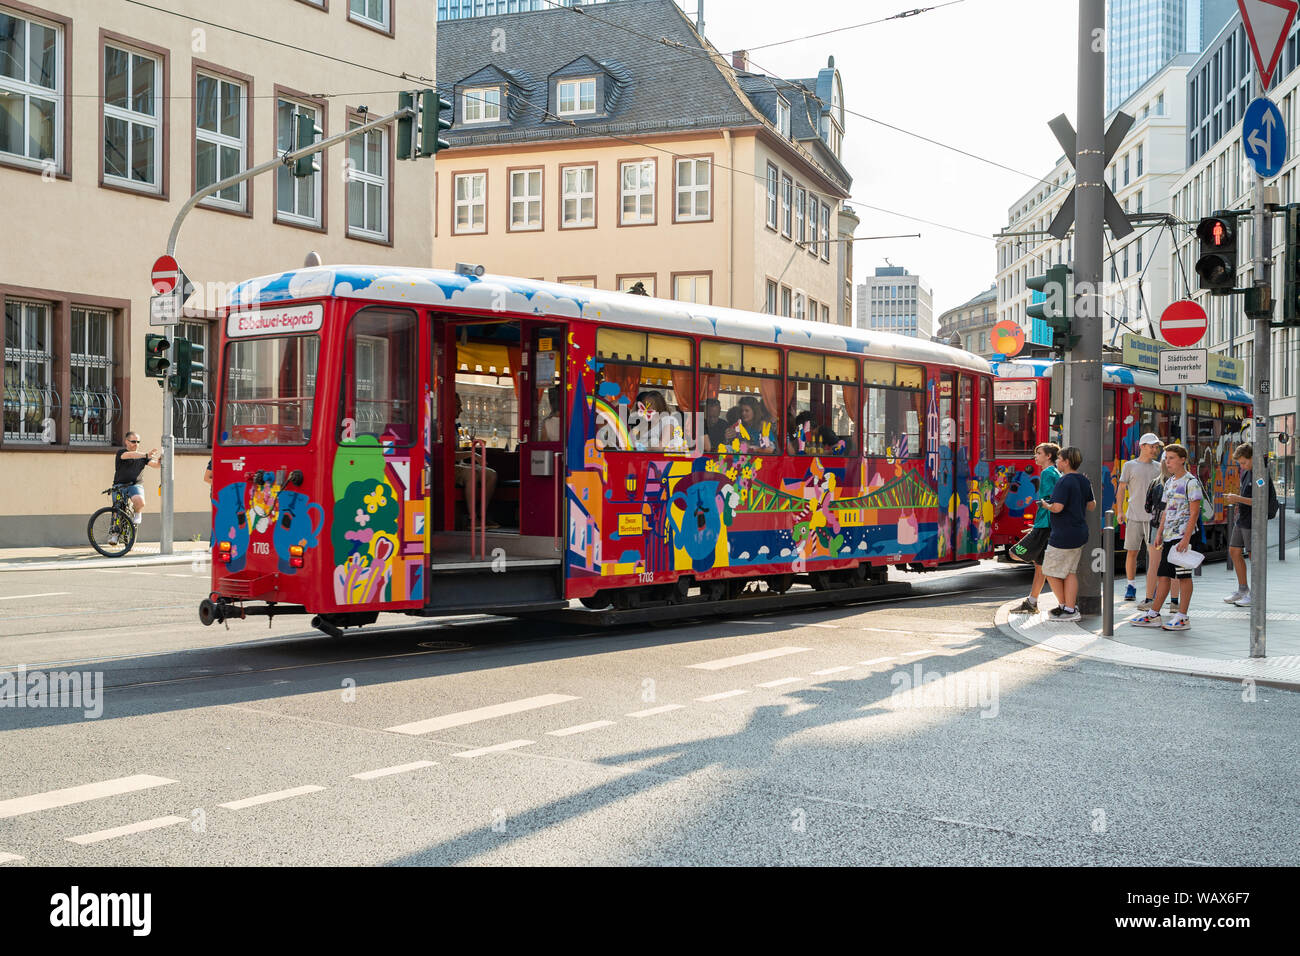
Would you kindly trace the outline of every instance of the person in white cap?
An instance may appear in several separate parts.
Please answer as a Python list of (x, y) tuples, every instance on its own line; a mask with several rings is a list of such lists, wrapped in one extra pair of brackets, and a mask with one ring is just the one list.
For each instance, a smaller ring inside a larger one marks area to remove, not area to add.
[(1124, 601), (1135, 601), (1137, 597), (1135, 582), (1139, 552), (1147, 547), (1152, 516), (1146, 509), (1147, 493), (1152, 483), (1160, 475), (1160, 464), (1156, 459), (1161, 441), (1154, 433), (1145, 433), (1139, 440), (1139, 456), (1124, 463), (1119, 480), (1119, 486), (1126, 494), (1125, 527), (1126, 575), (1127, 585)]

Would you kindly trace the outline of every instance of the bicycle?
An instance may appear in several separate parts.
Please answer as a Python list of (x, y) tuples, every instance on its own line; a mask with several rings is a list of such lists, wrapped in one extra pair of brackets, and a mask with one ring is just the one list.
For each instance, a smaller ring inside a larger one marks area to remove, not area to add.
[(133, 518), (134, 509), (126, 493), (130, 485), (114, 485), (101, 493), (112, 496), (112, 504), (96, 511), (89, 520), (87, 527), (89, 542), (96, 551), (106, 557), (120, 557), (129, 552), (135, 543), (136, 527)]

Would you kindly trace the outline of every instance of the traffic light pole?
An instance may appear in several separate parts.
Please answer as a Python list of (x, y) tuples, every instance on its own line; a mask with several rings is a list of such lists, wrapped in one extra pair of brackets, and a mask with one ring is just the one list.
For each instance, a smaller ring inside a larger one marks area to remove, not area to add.
[[(1252, 500), (1251, 554), (1250, 657), (1263, 658), (1266, 652), (1268, 470), (1272, 311), (1271, 307), (1255, 313), (1254, 374), (1254, 426), (1252, 468), (1254, 484), (1250, 492)], [(1272, 222), (1265, 203), (1265, 185), (1263, 177), (1256, 174), (1255, 181), (1253, 227), (1254, 251), (1254, 286), (1262, 290), (1266, 300), (1271, 299), (1271, 264)]]
[(1105, 198), (1104, 69), (1104, 44), (1096, 40), (1105, 34), (1105, 0), (1079, 0), (1078, 79), (1076, 159), (1075, 282), (1075, 332), (1080, 339), (1067, 357), (1068, 397), (1064, 444), (1079, 447), (1084, 455), (1081, 470), (1091, 484), (1099, 506), (1086, 514), (1089, 538), (1077, 571), (1079, 587), (1078, 608), (1083, 615), (1099, 615), (1103, 606), (1097, 556), (1100, 542), (1103, 457), (1101, 429), (1102, 394), (1101, 329)]

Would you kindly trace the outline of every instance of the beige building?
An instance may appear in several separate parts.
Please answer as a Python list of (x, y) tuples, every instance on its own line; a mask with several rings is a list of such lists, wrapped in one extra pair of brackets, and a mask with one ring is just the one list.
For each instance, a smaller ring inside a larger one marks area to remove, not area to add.
[[(175, 0), (148, 6), (117, 0), (0, 0), (0, 185), (7, 198), (5, 226), (0, 232), (0, 306), (4, 315), (4, 424), (0, 442), (0, 470), (19, 491), (0, 503), (0, 546), (85, 542), (86, 517), (108, 501), (99, 494), (112, 479), (113, 455), (128, 428), (140, 432), (145, 448), (161, 445), (163, 391), (143, 373), (151, 263), (164, 251), (174, 216), (197, 187), (271, 158), (289, 144), (295, 113), (333, 135), (356, 121), (362, 106), (378, 116), (396, 109), (396, 93), (358, 92), (425, 87), (434, 67), (435, 4), (394, 0)], [(214, 308), (224, 287), (241, 279), (299, 266), (311, 250), (325, 262), (431, 264), (433, 161), (394, 163), (392, 136), (382, 130), (357, 143), (329, 150), (316, 176), (296, 180), (284, 169), (213, 196), (188, 216), (176, 256), (199, 290), (190, 306)], [(203, 399), (175, 401), (177, 538), (206, 533), (211, 519), (202, 474), (211, 449), (212, 384), (206, 381)], [(143, 477), (149, 501), (142, 538), (157, 540), (159, 471), (148, 469)], [(202, 313), (183, 325), (180, 333), (208, 347), (207, 365), (214, 365), (215, 327)]]
[[(451, 268), (457, 261), (481, 264), (489, 271), (618, 290), (640, 286), (651, 295), (840, 323), (849, 322), (844, 263), (856, 218), (839, 213), (852, 181), (839, 158), (844, 126), (841, 81), (832, 63), (811, 79), (785, 80), (750, 71), (744, 52), (722, 59), (672, 0), (625, 0), (600, 7), (599, 21), (570, 9), (551, 9), (439, 23), (438, 88), (454, 105), (453, 149), (438, 156), (435, 266)], [(666, 38), (665, 44), (646, 43), (644, 35)]]
[(993, 286), (964, 303), (945, 312), (939, 317), (936, 339), (948, 345), (955, 334), (957, 338), (955, 345), (971, 352), (990, 359), (995, 352), (992, 342), (991, 330), (997, 322), (997, 286)]

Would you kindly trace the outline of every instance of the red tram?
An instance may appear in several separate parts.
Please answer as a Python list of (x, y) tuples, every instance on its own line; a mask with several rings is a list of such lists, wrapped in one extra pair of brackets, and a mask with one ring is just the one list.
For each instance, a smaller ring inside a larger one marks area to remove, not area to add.
[(575, 597), (591, 608), (681, 600), (695, 587), (711, 600), (726, 599), (757, 578), (779, 593), (799, 576), (820, 588), (883, 581), (887, 566), (933, 569), (991, 556), (993, 545), (993, 377), (988, 363), (968, 353), (914, 339), (689, 303), (502, 277), (417, 269), (318, 266), (241, 283), (222, 315), (213, 482), (212, 593), (200, 608), (204, 623), (252, 614), (309, 613), (326, 633), (373, 622), (380, 611), (430, 616), (471, 611), (517, 613), (564, 606)]

